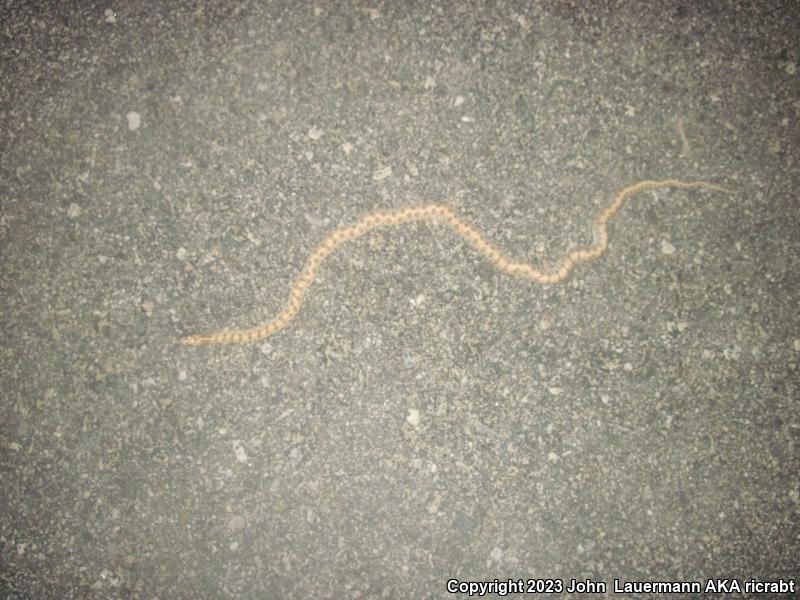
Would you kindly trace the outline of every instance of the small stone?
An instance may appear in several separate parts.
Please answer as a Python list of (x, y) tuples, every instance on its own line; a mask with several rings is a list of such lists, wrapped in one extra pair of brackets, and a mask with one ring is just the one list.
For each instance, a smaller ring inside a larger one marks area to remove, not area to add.
[(138, 130), (141, 124), (141, 118), (140, 113), (133, 111), (127, 113), (126, 118), (129, 131), (134, 131)]
[(81, 215), (82, 211), (81, 207), (75, 203), (71, 203), (67, 210), (67, 216), (70, 218), (76, 218)]
[(116, 23), (116, 15), (113, 10), (109, 9), (105, 9), (104, 13), (105, 21), (105, 22), (110, 23)]
[(233, 442), (233, 446), (237, 462), (242, 463), (246, 463), (248, 459), (247, 455), (244, 449), (241, 444), (238, 440)]
[(676, 253), (676, 249), (668, 240), (662, 240), (661, 244), (661, 248), (662, 254), (668, 255), (672, 255)]
[(429, 514), (436, 514), (439, 510), (442, 501), (444, 497), (441, 493), (436, 493), (431, 503), (428, 508)]
[(307, 134), (309, 138), (315, 141), (319, 140), (324, 134), (324, 130), (322, 130), (316, 127), (312, 127)]
[(379, 181), (385, 179), (392, 175), (393, 171), (391, 166), (386, 166), (380, 168), (373, 173), (372, 180)]
[(228, 520), (227, 527), (230, 531), (235, 532), (241, 531), (245, 528), (246, 524), (245, 518), (240, 515), (234, 515)]
[(409, 409), (409, 413), (406, 419), (407, 423), (413, 427), (417, 427), (419, 423), (420, 418), (420, 414), (418, 409)]
[(181, 247), (176, 251), (176, 257), (181, 261), (186, 259), (187, 255), (187, 251), (185, 248)]

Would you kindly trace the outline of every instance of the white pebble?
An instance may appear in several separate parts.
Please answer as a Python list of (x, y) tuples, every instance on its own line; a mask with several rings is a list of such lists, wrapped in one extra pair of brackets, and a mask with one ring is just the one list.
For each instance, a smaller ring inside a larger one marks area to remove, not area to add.
[(322, 130), (316, 127), (312, 127), (308, 132), (308, 134), (307, 134), (309, 138), (315, 141), (320, 139), (324, 134), (324, 130)]
[(127, 113), (126, 118), (129, 131), (135, 131), (140, 128), (141, 122), (141, 118), (140, 113), (133, 111)]
[(409, 409), (409, 413), (406, 420), (410, 426), (415, 427), (419, 424), (420, 414), (418, 409)]
[(248, 458), (246, 453), (244, 449), (241, 445), (240, 441), (237, 440), (233, 442), (233, 446), (237, 462), (242, 463), (246, 463)]
[(674, 254), (676, 251), (675, 247), (667, 240), (662, 240), (661, 245), (661, 250), (663, 254), (670, 255)]
[(68, 208), (67, 212), (67, 216), (71, 218), (77, 218), (83, 212), (80, 206), (74, 203), (71, 203)]

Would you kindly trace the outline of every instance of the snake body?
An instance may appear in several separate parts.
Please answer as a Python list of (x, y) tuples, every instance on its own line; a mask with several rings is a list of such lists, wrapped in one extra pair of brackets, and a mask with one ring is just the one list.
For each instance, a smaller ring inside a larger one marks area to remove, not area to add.
[(687, 182), (669, 179), (660, 181), (641, 180), (618, 191), (609, 204), (595, 218), (592, 224), (594, 243), (584, 247), (573, 249), (563, 255), (552, 269), (539, 269), (525, 262), (517, 262), (510, 259), (471, 224), (462, 218), (447, 204), (430, 204), (391, 210), (381, 210), (368, 214), (355, 223), (339, 228), (327, 236), (308, 257), (302, 270), (292, 286), (285, 306), (275, 318), (259, 326), (250, 329), (223, 331), (209, 334), (191, 335), (181, 338), (183, 345), (198, 346), (216, 344), (253, 342), (269, 337), (285, 328), (299, 313), (306, 293), (318, 274), (323, 263), (331, 253), (344, 243), (358, 238), (378, 228), (401, 225), (418, 221), (437, 222), (450, 228), (502, 272), (515, 277), (523, 277), (543, 286), (562, 282), (578, 264), (595, 260), (605, 252), (608, 246), (607, 223), (621, 208), (628, 198), (643, 191), (666, 188), (689, 189), (707, 189), (732, 194), (727, 188), (703, 181)]

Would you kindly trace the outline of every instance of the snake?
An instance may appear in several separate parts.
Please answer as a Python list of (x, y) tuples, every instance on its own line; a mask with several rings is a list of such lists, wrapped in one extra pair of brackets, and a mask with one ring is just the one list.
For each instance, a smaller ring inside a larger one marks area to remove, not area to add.
[(527, 279), (539, 285), (552, 285), (564, 281), (578, 264), (594, 261), (604, 254), (608, 247), (608, 223), (620, 210), (629, 198), (644, 191), (668, 188), (688, 190), (703, 189), (732, 194), (732, 190), (707, 181), (685, 181), (668, 179), (659, 181), (649, 180), (638, 181), (619, 190), (605, 208), (598, 213), (592, 222), (593, 244), (568, 250), (551, 268), (538, 268), (528, 263), (512, 260), (472, 224), (457, 214), (451, 205), (444, 203), (408, 206), (403, 208), (380, 210), (367, 214), (357, 221), (334, 230), (310, 254), (290, 289), (287, 301), (280, 312), (272, 319), (260, 325), (248, 329), (219, 331), (214, 333), (186, 335), (179, 342), (189, 346), (203, 346), (215, 344), (235, 344), (259, 341), (274, 335), (288, 326), (299, 313), (305, 297), (326, 259), (338, 248), (347, 242), (355, 240), (379, 228), (395, 227), (414, 222), (432, 222), (446, 226), (484, 257), (499, 271), (510, 276)]

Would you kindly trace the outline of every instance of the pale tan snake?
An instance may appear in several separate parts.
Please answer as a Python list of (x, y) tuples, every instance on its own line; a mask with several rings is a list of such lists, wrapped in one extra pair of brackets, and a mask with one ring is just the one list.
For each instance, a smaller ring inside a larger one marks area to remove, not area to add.
[(285, 328), (299, 313), (306, 292), (317, 276), (322, 263), (341, 244), (360, 237), (377, 228), (400, 225), (414, 221), (432, 221), (447, 225), (502, 272), (512, 276), (526, 278), (543, 285), (562, 282), (579, 263), (595, 260), (606, 251), (608, 244), (607, 222), (618, 212), (628, 198), (643, 191), (665, 188), (694, 189), (702, 188), (732, 194), (727, 188), (702, 181), (687, 182), (669, 179), (660, 181), (641, 181), (621, 189), (614, 197), (608, 206), (597, 215), (592, 224), (595, 242), (588, 246), (571, 250), (561, 257), (552, 269), (539, 269), (525, 262), (516, 262), (510, 259), (471, 224), (459, 217), (448, 204), (430, 204), (391, 210), (380, 210), (367, 215), (356, 222), (333, 231), (309, 256), (300, 274), (292, 285), (286, 305), (275, 318), (254, 328), (188, 336), (181, 338), (182, 343), (193, 346), (216, 344), (252, 342), (266, 338)]

